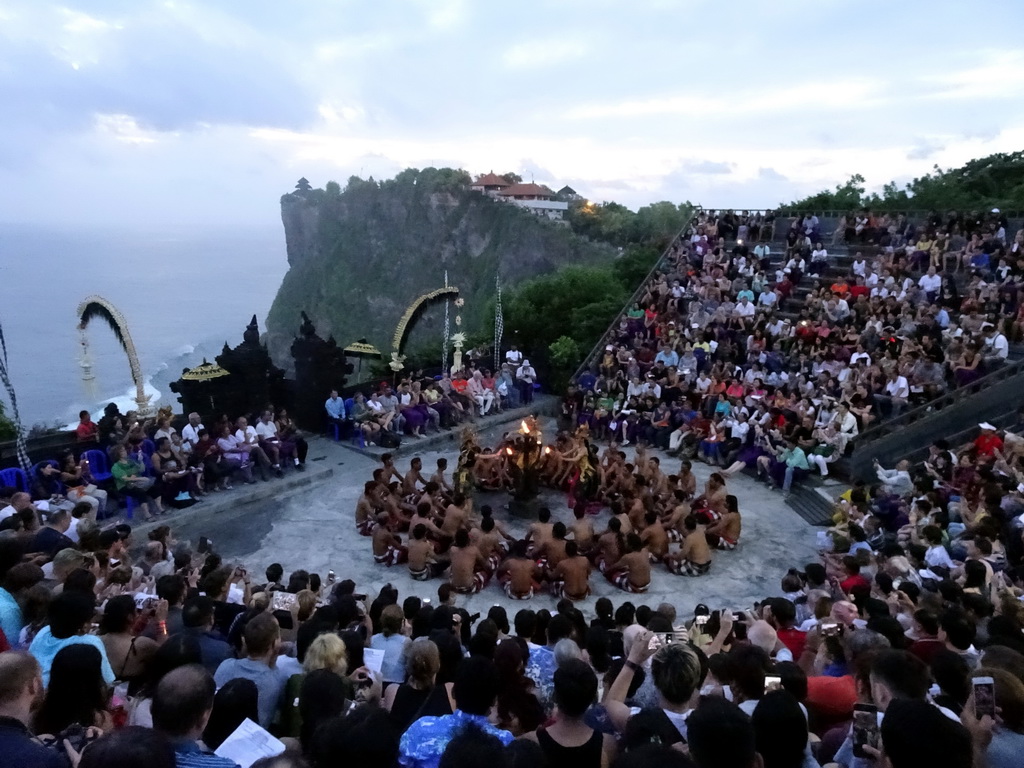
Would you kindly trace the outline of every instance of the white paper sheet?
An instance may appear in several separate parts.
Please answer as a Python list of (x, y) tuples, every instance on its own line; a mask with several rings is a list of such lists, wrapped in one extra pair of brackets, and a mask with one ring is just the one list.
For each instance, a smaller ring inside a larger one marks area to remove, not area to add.
[(385, 652), (384, 650), (365, 648), (363, 654), (364, 666), (379, 676), (382, 672), (382, 668)]
[(215, 752), (216, 755), (235, 761), (243, 768), (248, 768), (260, 758), (281, 755), (285, 750), (285, 745), (256, 723), (247, 717), (239, 726), (220, 746)]

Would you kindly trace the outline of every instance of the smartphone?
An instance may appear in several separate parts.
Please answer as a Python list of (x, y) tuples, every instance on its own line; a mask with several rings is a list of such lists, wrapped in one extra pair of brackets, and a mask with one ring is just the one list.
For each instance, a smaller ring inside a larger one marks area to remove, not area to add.
[(976, 717), (980, 719), (986, 715), (992, 718), (995, 718), (995, 701), (994, 682), (993, 677), (978, 677), (973, 679), (974, 708)]
[(336, 575), (334, 570), (329, 570), (327, 574), (327, 582), (332, 585), (336, 579)]
[(764, 690), (767, 692), (771, 690), (773, 686), (777, 685), (781, 685), (781, 677), (777, 675), (766, 675), (765, 678)]
[(204, 554), (212, 550), (212, 540), (211, 540), (204, 536), (200, 536), (197, 552), (200, 554)]
[(840, 633), (840, 625), (836, 622), (823, 622), (821, 625), (821, 633), (823, 637), (837, 637)]
[(431, 599), (429, 598), (423, 598), (421, 602), (422, 602), (423, 605), (430, 605), (431, 603)]
[(878, 711), (876, 706), (869, 704), (855, 704), (853, 715), (853, 753), (855, 757), (864, 758), (870, 757), (864, 750), (865, 745), (875, 749), (879, 749), (880, 739), (880, 731), (878, 723)]
[(695, 617), (694, 622), (697, 627), (702, 628), (706, 625), (710, 617), (706, 615), (699, 615)]

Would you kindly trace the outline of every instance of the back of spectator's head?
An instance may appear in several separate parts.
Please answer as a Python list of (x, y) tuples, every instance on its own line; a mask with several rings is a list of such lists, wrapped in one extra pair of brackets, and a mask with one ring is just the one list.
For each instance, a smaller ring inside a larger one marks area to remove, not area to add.
[(399, 752), (399, 741), (401, 734), (395, 726), (387, 712), (380, 708), (360, 707), (347, 716), (338, 717), (321, 722), (314, 735), (311, 753), (317, 768), (351, 768), (355, 766), (390, 766), (396, 764)]
[(95, 610), (95, 600), (93, 595), (75, 591), (70, 592), (64, 591), (53, 599), (49, 605), (48, 616), (51, 633), (55, 639), (67, 639), (82, 632), (91, 621)]
[(166, 674), (157, 684), (152, 703), (153, 727), (174, 739), (189, 738), (196, 739), (205, 727), (213, 706), (216, 687), (212, 676), (199, 665), (190, 665), (175, 669)]
[(751, 716), (751, 720), (754, 730), (757, 750), (764, 762), (765, 768), (781, 768), (785, 766), (798, 766), (802, 764), (808, 738), (807, 720), (796, 698), (784, 690), (766, 692), (756, 706)]
[(559, 665), (553, 675), (554, 699), (560, 711), (570, 717), (581, 717), (588, 708), (595, 702), (597, 695), (597, 677), (589, 665), (580, 659), (570, 659)]
[(548, 644), (553, 646), (560, 640), (564, 638), (568, 638), (572, 636), (574, 627), (571, 619), (564, 615), (558, 614), (553, 616), (548, 624), (546, 633)]
[(941, 691), (953, 699), (961, 707), (965, 704), (970, 694), (970, 667), (962, 655), (946, 649), (942, 649), (931, 658), (930, 669), (932, 678)]
[(509, 768), (510, 761), (502, 741), (475, 725), (468, 725), (456, 733), (446, 746), (438, 764), (438, 768)]
[(716, 695), (703, 698), (687, 720), (687, 737), (690, 754), (700, 768), (753, 768), (757, 763), (756, 743), (754, 729), (749, 717), (734, 704)]
[(556, 643), (554, 650), (554, 655), (556, 667), (560, 667), (568, 661), (581, 659), (582, 654), (581, 650), (574, 640), (568, 638), (564, 638)]
[(457, 671), (452, 694), (459, 709), (467, 714), (478, 715), (487, 715), (494, 704), (499, 690), (499, 680), (497, 671), (492, 660), (476, 657), (472, 657), (462, 661)]
[(520, 637), (531, 638), (535, 632), (536, 624), (536, 613), (529, 609), (520, 609), (516, 614), (514, 618), (514, 624), (515, 634)]
[(306, 673), (311, 673), (317, 670), (326, 669), (340, 675), (345, 675), (348, 671), (348, 660), (346, 644), (336, 632), (325, 631), (315, 637), (306, 649), (303, 660), (303, 668)]
[(970, 733), (961, 725), (951, 720), (930, 703), (923, 700), (907, 699), (894, 701), (886, 710), (881, 727), (883, 750), (893, 768), (918, 768), (922, 766), (943, 766), (947, 768), (970, 768), (974, 762)]
[(488, 611), (487, 618), (493, 622), (502, 634), (509, 634), (510, 628), (507, 613), (504, 607), (497, 605), (493, 605)]
[(896, 650), (886, 650), (878, 653), (873, 659), (870, 670), (872, 699), (883, 712), (890, 701), (900, 699), (908, 699), (923, 700), (929, 690), (931, 677), (928, 667), (920, 658), (906, 651)]
[(409, 644), (405, 653), (405, 665), (409, 678), (425, 689), (431, 686), (439, 670), (440, 664), (440, 656), (436, 644), (429, 639), (421, 637), (414, 640)]
[(211, 624), (214, 618), (215, 608), (213, 600), (206, 596), (201, 595), (188, 599), (183, 606), (182, 617), (183, 626), (187, 628), (202, 628)]
[(40, 666), (35, 657), (26, 652), (14, 651), (0, 653), (0, 706), (12, 705), (25, 697), (31, 701), (42, 691), (41, 671)]
[(771, 654), (778, 642), (778, 635), (776, 631), (767, 621), (761, 620), (757, 620), (749, 625), (747, 629), (747, 638), (749, 643), (759, 648), (769, 655)]
[(858, 629), (844, 634), (843, 648), (848, 662), (853, 663), (858, 656), (874, 651), (890, 649), (891, 645), (886, 637), (869, 629)]
[(687, 703), (702, 683), (702, 671), (700, 659), (693, 647), (685, 643), (671, 643), (660, 648), (652, 658), (650, 668), (653, 683), (660, 694), (668, 703), (675, 705), (682, 705)]
[(614, 613), (614, 620), (616, 625), (622, 627), (626, 627), (634, 623), (636, 614), (636, 608), (632, 603), (627, 601), (618, 607)]
[(258, 690), (254, 681), (245, 678), (234, 678), (226, 683), (216, 692), (210, 716), (203, 732), (203, 741), (209, 749), (216, 750), (237, 728), (247, 718), (254, 722), (258, 722)]
[(747, 699), (760, 699), (764, 692), (766, 672), (771, 668), (771, 659), (767, 651), (758, 645), (750, 644), (742, 644), (733, 648), (729, 653), (733, 674), (733, 687), (741, 693)]
[(980, 662), (982, 667), (1004, 669), (1022, 682), (1024, 682), (1024, 654), (1006, 646), (1000, 645), (990, 645), (984, 649)]
[(246, 653), (251, 657), (263, 656), (268, 654), (277, 647), (280, 636), (280, 630), (277, 620), (271, 613), (267, 612), (258, 615), (249, 620), (243, 631)]
[(152, 729), (139, 726), (129, 726), (110, 731), (101, 738), (90, 744), (82, 753), (77, 768), (131, 768), (144, 765), (148, 768), (175, 768), (176, 764), (175, 752), (171, 743), (164, 735)]
[(960, 607), (950, 607), (941, 615), (938, 638), (948, 643), (958, 650), (965, 651), (972, 647), (976, 634), (976, 627), (974, 623)]
[(306, 750), (312, 745), (314, 733), (321, 722), (344, 714), (348, 703), (346, 683), (342, 677), (333, 671), (325, 669), (321, 669), (309, 673), (302, 680), (299, 696), (299, 714), (302, 720), (300, 739)]
[(268, 583), (279, 583), (284, 574), (284, 567), (279, 563), (273, 563), (266, 568), (265, 575)]

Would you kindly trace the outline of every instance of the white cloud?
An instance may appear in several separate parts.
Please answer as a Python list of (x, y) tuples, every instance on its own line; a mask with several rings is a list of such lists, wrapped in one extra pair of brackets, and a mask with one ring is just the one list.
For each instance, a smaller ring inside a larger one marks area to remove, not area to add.
[(551, 39), (538, 39), (515, 44), (505, 50), (502, 59), (506, 66), (512, 69), (542, 69), (581, 58), (587, 54), (589, 48), (587, 44), (579, 40)]

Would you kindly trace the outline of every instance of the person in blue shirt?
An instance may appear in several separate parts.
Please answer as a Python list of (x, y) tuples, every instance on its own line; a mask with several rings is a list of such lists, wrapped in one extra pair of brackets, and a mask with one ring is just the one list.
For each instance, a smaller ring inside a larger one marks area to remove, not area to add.
[(655, 363), (660, 363), (666, 367), (677, 367), (679, 362), (679, 356), (677, 352), (667, 345), (663, 345), (661, 349), (655, 358)]
[(421, 717), (412, 724), (401, 738), (399, 764), (407, 768), (438, 768), (443, 753), (448, 745), (459, 732), (471, 725), (496, 738), (504, 745), (508, 745), (514, 738), (510, 732), (494, 727), (488, 720), (488, 714), (495, 705), (500, 685), (498, 674), (492, 661), (482, 657), (471, 657), (460, 662), (452, 693), (455, 700), (456, 708), (453, 714), (437, 717)]
[(54, 658), (63, 647), (78, 643), (91, 645), (99, 650), (101, 657), (101, 670), (104, 681), (109, 685), (114, 682), (115, 677), (107, 657), (105, 647), (98, 637), (88, 633), (95, 609), (95, 601), (88, 595), (75, 591), (60, 593), (50, 604), (48, 611), (48, 625), (42, 628), (29, 646), (29, 652), (39, 663), (44, 686), (48, 685), (50, 671)]
[(330, 423), (341, 425), (346, 419), (346, 413), (344, 400), (339, 395), (338, 390), (332, 390), (329, 397), (325, 403), (325, 408)]
[(593, 392), (597, 379), (593, 371), (588, 369), (583, 372), (579, 377), (577, 384), (580, 390), (587, 392)]

